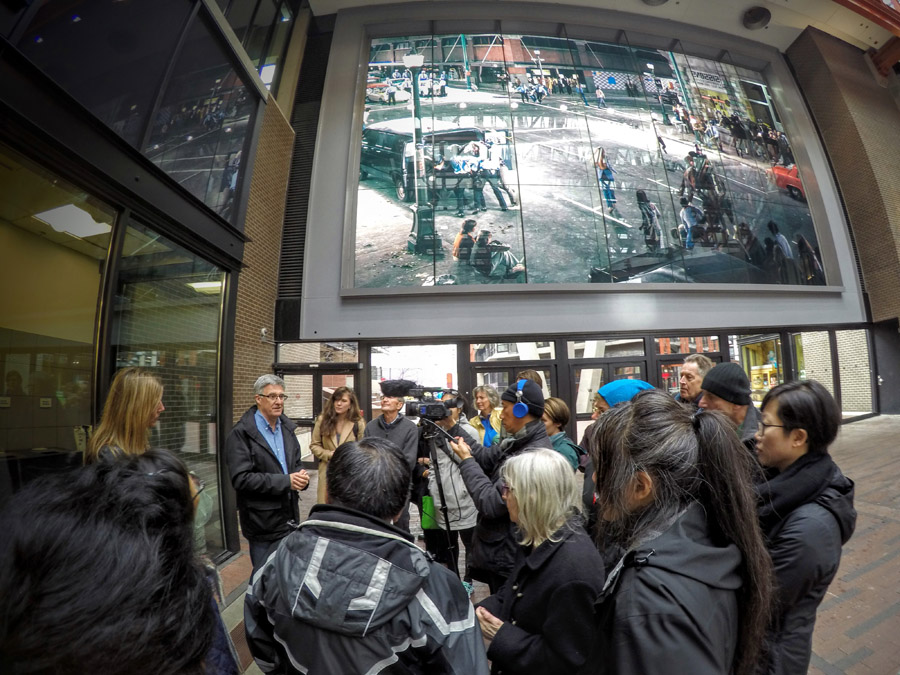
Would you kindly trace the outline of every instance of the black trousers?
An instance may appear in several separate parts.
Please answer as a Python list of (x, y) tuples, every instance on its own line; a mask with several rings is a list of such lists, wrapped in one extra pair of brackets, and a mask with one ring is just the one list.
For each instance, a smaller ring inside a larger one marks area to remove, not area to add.
[[(474, 527), (461, 530), (452, 530), (448, 533), (445, 528), (424, 530), (426, 550), (434, 556), (437, 561), (449, 567), (451, 562), (458, 564), (460, 550), (459, 543), (460, 537), (468, 553), (471, 549)], [(463, 576), (467, 581), (470, 576), (466, 572)]]

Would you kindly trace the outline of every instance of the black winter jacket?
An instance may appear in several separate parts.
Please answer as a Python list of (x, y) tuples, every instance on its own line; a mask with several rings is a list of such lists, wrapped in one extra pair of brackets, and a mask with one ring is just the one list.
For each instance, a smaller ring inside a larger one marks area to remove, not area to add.
[(375, 673), (398, 675), (487, 675), (488, 669), (481, 630), (464, 587), (453, 573), (434, 561), (414, 544), (410, 534), (361, 512), (336, 506), (316, 505), (299, 530), (289, 535), (253, 578), (245, 599), (244, 616), (249, 649), (265, 673), (324, 675)]
[[(225, 442), (226, 461), (236, 493), (242, 532), (246, 538), (262, 541), (272, 541), (283, 538), (291, 531), (288, 523), (299, 519), (297, 492), (291, 489), (290, 476), (284, 472), (277, 458), (257, 428), (255, 418), (256, 406), (252, 406), (242, 417), (231, 431)], [(283, 414), (280, 419), (288, 473), (301, 471), (301, 449), (295, 434), (296, 425)]]
[(719, 546), (709, 538), (705, 512), (699, 504), (693, 504), (661, 535), (646, 542), (625, 556), (622, 566), (612, 570), (597, 606), (600, 627), (596, 650), (584, 672), (625, 675), (667, 675), (674, 672), (695, 675), (727, 675), (731, 673), (739, 629), (738, 594), (742, 581), (739, 572), (743, 557), (735, 545)]
[(602, 589), (605, 576), (601, 556), (581, 525), (580, 518), (556, 532), (557, 541), (546, 541), (526, 555), (526, 548), (519, 547), (519, 558), (509, 578), (499, 592), (479, 604), (505, 622), (491, 642), (488, 653), (493, 673), (554, 675), (575, 673), (587, 661), (597, 630), (593, 606)]
[(777, 617), (770, 635), (768, 674), (789, 675), (807, 672), (812, 652), (812, 636), (816, 618), (816, 611), (838, 570), (843, 544), (849, 540), (855, 528), (856, 512), (853, 505), (854, 485), (835, 465), (827, 486), (809, 502), (794, 509), (776, 524), (763, 530), (775, 569), (778, 598)]
[(530, 448), (553, 448), (542, 421), (536, 420), (526, 424), (519, 437), (509, 437), (487, 448), (477, 443), (470, 443), (473, 457), (462, 461), (459, 466), (461, 474), (478, 512), (478, 519), (474, 533), (471, 552), (467, 552), (467, 560), (471, 568), (485, 570), (507, 577), (516, 562), (518, 544), (506, 505), (500, 494), (500, 467), (505, 459)]

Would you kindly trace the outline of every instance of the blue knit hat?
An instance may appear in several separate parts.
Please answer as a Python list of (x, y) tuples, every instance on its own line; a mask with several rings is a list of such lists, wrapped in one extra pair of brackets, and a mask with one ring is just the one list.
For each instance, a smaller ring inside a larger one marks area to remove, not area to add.
[(643, 390), (655, 388), (651, 384), (645, 381), (637, 379), (622, 379), (620, 380), (615, 380), (599, 388), (597, 393), (603, 398), (610, 407), (612, 407), (624, 401), (629, 401), (638, 393)]

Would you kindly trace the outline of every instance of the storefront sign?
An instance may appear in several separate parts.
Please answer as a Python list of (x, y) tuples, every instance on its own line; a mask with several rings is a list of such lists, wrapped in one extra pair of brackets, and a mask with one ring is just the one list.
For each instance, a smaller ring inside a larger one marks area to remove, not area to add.
[(692, 77), (698, 88), (722, 92), (726, 92), (723, 77), (719, 74), (701, 70), (691, 69)]

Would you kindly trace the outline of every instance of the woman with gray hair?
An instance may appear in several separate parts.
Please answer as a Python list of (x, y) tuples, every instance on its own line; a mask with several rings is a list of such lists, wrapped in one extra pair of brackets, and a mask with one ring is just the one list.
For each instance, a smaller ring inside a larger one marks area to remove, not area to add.
[(597, 607), (600, 625), (591, 672), (659, 674), (673, 672), (750, 675), (758, 665), (773, 597), (772, 568), (757, 521), (753, 481), (753, 458), (746, 452), (727, 418), (716, 412), (690, 410), (659, 390), (647, 390), (601, 415), (591, 442), (597, 495), (598, 541), (623, 547), (625, 554), (610, 573)]
[(520, 554), (512, 573), (499, 592), (483, 601), (475, 611), (484, 635), (492, 639), (488, 652), (493, 672), (554, 674), (576, 672), (587, 662), (595, 636), (594, 603), (604, 583), (604, 566), (596, 548), (581, 525), (580, 510), (581, 506), (580, 487), (567, 460), (556, 451), (542, 448), (527, 451), (512, 457), (501, 468), (502, 494), (513, 522), (517, 524), (520, 535)]
[(470, 424), (478, 431), (479, 435), (478, 441), (485, 447), (490, 447), (501, 430), (500, 411), (500, 397), (496, 389), (490, 385), (481, 385), (474, 388), (473, 393), (477, 414), (470, 420)]

